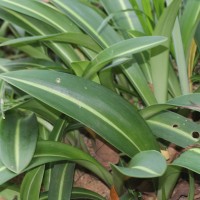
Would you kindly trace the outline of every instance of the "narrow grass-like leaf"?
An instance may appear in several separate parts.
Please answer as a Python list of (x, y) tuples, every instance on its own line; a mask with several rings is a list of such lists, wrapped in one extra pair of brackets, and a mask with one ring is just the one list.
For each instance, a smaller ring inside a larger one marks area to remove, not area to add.
[(28, 172), (24, 178), (20, 189), (20, 198), (24, 200), (39, 200), (40, 191), (41, 189), (41, 185), (43, 177), (45, 166), (43, 165), (41, 166), (36, 168)]
[(151, 48), (157, 46), (168, 40), (164, 37), (157, 36), (151, 37), (146, 36), (148, 37), (133, 38), (125, 40), (115, 44), (99, 53), (91, 62), (84, 73), (85, 78), (89, 78), (92, 76), (97, 72), (108, 64), (113, 60), (117, 58), (128, 56), (132, 55), (132, 54), (140, 52)]
[(124, 73), (129, 80), (132, 85), (133, 83), (134, 88), (135, 88), (142, 99), (147, 106), (149, 105), (156, 104), (157, 102), (153, 93), (150, 88), (146, 79), (141, 69), (141, 66), (137, 63), (135, 59), (132, 59), (132, 63), (131, 66), (126, 64), (122, 66), (121, 67)]
[(21, 172), (30, 162), (34, 153), (36, 145), (36, 143), (38, 135), (38, 127), (37, 120), (34, 114), (26, 113), (22, 113), (14, 111), (10, 111), (6, 112), (6, 117), (5, 119), (1, 119), (0, 124), (1, 124), (0, 133), (0, 154), (1, 160), (8, 169), (17, 173)]
[(61, 66), (61, 64), (46, 60), (42, 59), (26, 58), (24, 59), (10, 60), (0, 59), (0, 71), (3, 72), (13, 71), (17, 70), (28, 69), (34, 68), (39, 69), (55, 69), (59, 71), (64, 71), (69, 72), (69, 70), (63, 68), (63, 66)]
[[(137, 152), (143, 150), (157, 149), (157, 146), (150, 130), (144, 121), (134, 108), (127, 102), (117, 95), (99, 85), (87, 80), (71, 75), (59, 72), (38, 70), (22, 70), (24, 71), (11, 72), (1, 75), (2, 79), (15, 86), (56, 109), (70, 116), (96, 131), (100, 136), (107, 140), (111, 144), (123, 152), (132, 157)], [(147, 139), (148, 143), (143, 140), (144, 136)], [(99, 123), (94, 123), (95, 121)]]
[(112, 27), (108, 25), (100, 32), (99, 34), (97, 30), (102, 23), (103, 22), (103, 18), (90, 7), (89, 7), (78, 1), (68, 0), (60, 1), (62, 0), (52, 0), (53, 4), (57, 6), (60, 10), (63, 10), (68, 17), (79, 27), (85, 32), (89, 35), (103, 48), (105, 48), (121, 40), (121, 37), (116, 33)]
[(193, 137), (193, 133), (198, 132), (200, 129), (200, 125), (197, 124), (178, 114), (171, 112), (163, 112), (147, 120), (148, 123), (154, 134), (159, 138), (165, 139), (166, 140), (179, 146), (184, 148), (197, 142), (198, 142), (199, 139)]
[[(138, 18), (129, 1), (130, 0), (125, 0), (123, 1), (119, 0), (113, 1), (105, 0), (101, 0), (102, 3), (104, 7), (108, 14), (112, 15), (112, 13), (114, 17), (113, 17), (115, 24), (117, 24), (121, 29), (128, 30), (135, 30), (135, 29), (142, 32), (143, 30), (143, 29)], [(126, 35), (128, 34), (122, 31), (122, 33), (125, 33)], [(128, 9), (132, 9), (131, 11)]]
[[(195, 0), (189, 0), (191, 1), (187, 1), (186, 5), (185, 5), (183, 14), (180, 19), (180, 24), (182, 36), (184, 48), (184, 50), (187, 61), (188, 63), (189, 56), (190, 46), (192, 42), (195, 32), (200, 20), (200, 5), (199, 1)], [(189, 30), (191, 31), (188, 31)]]
[(181, 35), (179, 22), (178, 17), (175, 22), (174, 29), (172, 33), (173, 42), (175, 51), (176, 60), (178, 69), (178, 73), (181, 87), (183, 96), (184, 95), (189, 93), (189, 83), (188, 79), (186, 59), (184, 55), (184, 51), (182, 37)]
[[(162, 48), (158, 47), (152, 50), (151, 65), (152, 74), (153, 84), (155, 95), (156, 98), (159, 103), (165, 103), (167, 99), (167, 94), (168, 90), (167, 85), (168, 87), (168, 73), (169, 67), (168, 69), (169, 53), (169, 48), (170, 40), (168, 40), (164, 45)], [(157, 24), (153, 33), (153, 35), (160, 35), (165, 36), (170, 39), (172, 31), (179, 7), (181, 0), (176, 0), (171, 3), (168, 8), (165, 9)]]
[(54, 165), (52, 172), (51, 180), (48, 195), (48, 200), (70, 200), (71, 195), (72, 191), (74, 171), (75, 165), (74, 163), (61, 163)]
[[(45, 53), (32, 46), (26, 45), (22, 47), (16, 47), (16, 48), (25, 53), (31, 57), (39, 59), (50, 60), (51, 60)], [(8, 41), (9, 41), (9, 39), (0, 37), (0, 42), (2, 43)], [(1, 8), (0, 10), (0, 14), (2, 12)], [(1, 19), (1, 14), (0, 17)]]
[(112, 165), (113, 169), (114, 168), (124, 175), (129, 177), (144, 178), (150, 178), (162, 176), (165, 171), (167, 167), (167, 166), (166, 162), (164, 158), (159, 152), (153, 150), (151, 151), (144, 151), (137, 154), (132, 158), (128, 166), (129, 167), (123, 167)]
[(67, 33), (62, 33), (54, 34), (43, 36), (32, 36), (28, 37), (18, 38), (1, 43), (0, 46), (8, 46), (6, 45), (13, 46), (21, 46), (26, 45), (32, 43), (36, 43), (40, 41), (54, 41), (59, 42), (76, 44), (82, 46), (86, 47), (94, 51), (99, 52), (101, 51), (101, 48), (87, 35), (82, 33), (78, 33), (74, 32), (75, 33), (69, 32), (65, 32)]
[[(46, 23), (53, 27), (54, 27), (58, 30), (64, 31), (69, 30), (73, 32), (78, 32), (79, 30), (77, 26), (72, 22), (62, 13), (56, 9), (46, 3), (44, 3), (40, 1), (35, 1), (29, 0), (25, 1), (21, 0), (17, 0), (13, 1), (9, 0), (0, 0), (0, 6), (5, 8), (10, 9), (37, 19)], [(65, 23), (62, 22), (64, 21)]]
[[(46, 35), (58, 33), (59, 31), (55, 28), (44, 22), (31, 17), (23, 13), (18, 13), (12, 10), (2, 9), (0, 9), (1, 10), (0, 14), (0, 18), (2, 18), (5, 20), (7, 20), (23, 28), (29, 33), (35, 35)], [(69, 65), (72, 61), (75, 61), (80, 60), (78, 56), (70, 45), (62, 44), (63, 43), (48, 42), (47, 46), (53, 50), (65, 63)], [(26, 10), (25, 13), (27, 12)], [(66, 29), (65, 32), (67, 31)], [(71, 31), (74, 32), (76, 31)]]

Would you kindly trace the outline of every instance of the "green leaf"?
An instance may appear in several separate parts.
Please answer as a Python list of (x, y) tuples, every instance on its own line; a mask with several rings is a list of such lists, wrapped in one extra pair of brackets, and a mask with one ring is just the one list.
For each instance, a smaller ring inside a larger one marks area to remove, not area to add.
[(24, 109), (29, 110), (37, 114), (42, 118), (51, 123), (54, 124), (57, 119), (59, 119), (59, 117), (61, 114), (61, 113), (49, 106), (35, 99), (30, 99), (30, 100), (23, 102), (24, 103), (20, 105), (20, 108)]
[(166, 110), (174, 107), (175, 106), (164, 104), (154, 104), (156, 105), (152, 105), (145, 108), (141, 110), (140, 109), (140, 113), (144, 119), (147, 119), (151, 117), (164, 110)]
[(54, 165), (51, 178), (50, 186), (48, 194), (48, 200), (70, 200), (72, 190), (74, 174), (75, 164), (73, 163), (60, 163), (55, 165)]
[[(45, 21), (41, 21), (40, 19), (41, 15), (37, 16), (38, 12), (37, 12), (33, 14), (37, 14), (30, 17), (29, 14), (30, 16), (32, 12), (30, 12), (30, 5), (27, 6), (29, 7), (23, 6), (24, 11), (20, 10), (22, 13), (19, 13), (14, 11), (11, 9), (17, 10), (17, 8), (9, 5), (8, 7), (12, 10), (7, 9), (0, 9), (1, 10), (0, 14), (0, 18), (10, 21), (15, 24), (21, 27), (29, 33), (35, 35), (46, 35), (58, 33), (58, 30), (54, 27), (50, 26), (47, 22), (46, 24)], [(66, 63), (67, 63), (69, 66), (72, 61), (76, 61), (79, 60), (79, 57), (70, 45), (63, 44), (61, 43), (50, 42), (46, 45), (50, 48)], [(42, 11), (38, 14), (44, 15), (45, 12), (51, 12), (52, 17), (53, 16), (55, 10), (54, 8), (54, 11), (50, 10), (50, 11), (43, 10), (43, 8), (46, 9), (49, 7), (44, 8), (43, 6), (38, 10)], [(72, 31), (70, 28), (68, 30), (67, 28), (63, 31), (67, 32), (66, 31), (76, 32), (72, 27)], [(33, 1), (29, 1), (28, 4), (33, 2), (37, 3), (39, 2)], [(64, 20), (62, 20), (66, 22), (67, 19), (64, 15)], [(59, 20), (63, 19), (63, 15), (62, 17), (58, 17)], [(64, 23), (65, 25), (68, 24), (73, 24), (69, 22), (70, 23)], [(0, 1), (0, 6), (2, 2), (3, 1)], [(16, 1), (14, 2), (18, 4)], [(24, 5), (23, 2), (22, 5)]]
[[(62, 65), (61, 67), (61, 64), (50, 61), (45, 60), (37, 58), (38, 59), (30, 58), (26, 58), (24, 59), (10, 60), (0, 59), (0, 70), (1, 72), (5, 72), (17, 70), (34, 68), (39, 69), (55, 69), (59, 71), (66, 71), (67, 73), (67, 69), (64, 69)], [(69, 70), (68, 71), (69, 73)]]
[[(188, 94), (189, 92), (189, 87), (188, 72), (186, 60), (184, 53), (183, 43), (181, 34), (179, 22), (178, 18), (177, 18), (174, 25), (174, 29), (172, 33), (173, 43), (174, 48), (175, 52), (176, 61), (178, 70), (178, 75), (180, 82), (182, 93), (183, 94)], [(188, 31), (186, 32), (191, 32), (189, 31)], [(189, 28), (188, 30), (190, 30)]]
[(129, 177), (142, 178), (150, 178), (162, 176), (165, 171), (167, 167), (167, 166), (166, 162), (164, 158), (159, 152), (152, 150), (150, 151), (144, 151), (137, 154), (132, 158), (128, 166), (129, 167), (123, 167), (112, 165), (113, 169), (114, 168), (124, 175)]
[(172, 162), (174, 163), (170, 164), (174, 166), (179, 166), (190, 170), (199, 174), (200, 174), (200, 167), (199, 169), (200, 162), (199, 158), (200, 154), (200, 149), (198, 145), (198, 143), (196, 148), (194, 144), (194, 147), (192, 147), (192, 146), (188, 148), (189, 149), (182, 153), (181, 153), (179, 157)]
[[(134, 108), (128, 103), (120, 97), (111, 91), (95, 83), (76, 76), (54, 71), (32, 70), (19, 71), (1, 74), (0, 78), (17, 87), (56, 109), (70, 116), (96, 131), (101, 136), (118, 149), (131, 157), (137, 152), (144, 150), (157, 149), (157, 145), (151, 132), (145, 122)], [(143, 141), (145, 137), (146, 141)]]
[(102, 23), (104, 19), (94, 10), (90, 7), (89, 7), (78, 1), (68, 0), (52, 0), (52, 3), (61, 10), (79, 27), (86, 33), (92, 37), (102, 48), (105, 48), (121, 40), (121, 38), (115, 31), (112, 27), (108, 25), (99, 33), (98, 30), (99, 27)]
[(37, 146), (34, 157), (31, 163), (26, 170), (31, 169), (34, 167), (47, 163), (57, 161), (65, 161), (63, 160), (74, 162), (84, 167), (94, 173), (104, 181), (107, 185), (111, 186), (112, 184), (112, 178), (110, 173), (97, 161), (90, 155), (77, 148), (70, 145), (65, 144), (57, 142), (47, 141), (40, 141)]
[(33, 36), (18, 38), (6, 41), (0, 44), (0, 46), (21, 46), (26, 45), (32, 43), (36, 43), (42, 41), (54, 41), (59, 42), (76, 44), (87, 48), (92, 50), (96, 52), (100, 52), (101, 50), (101, 48), (87, 35), (82, 33), (78, 33), (74, 32), (75, 33), (69, 32), (65, 33), (52, 34), (43, 36)]
[[(113, 185), (112, 182), (112, 177), (110, 173), (97, 161), (91, 156), (89, 154), (82, 151), (81, 150), (70, 145), (65, 144), (57, 142), (47, 141), (38, 141), (36, 149), (35, 154), (30, 164), (23, 172), (44, 164), (57, 161), (65, 161), (63, 160), (74, 162), (82, 166), (96, 174), (99, 177), (109, 186)], [(9, 170), (5, 167), (1, 161), (0, 162), (0, 184), (2, 184), (14, 177), (19, 175)]]
[(41, 185), (43, 177), (45, 166), (43, 165), (41, 166), (36, 168), (28, 172), (24, 178), (20, 189), (20, 198), (24, 200), (39, 200), (40, 191), (41, 189)]
[(168, 111), (170, 112), (163, 112), (156, 115), (147, 120), (149, 126), (152, 130), (155, 135), (159, 138), (161, 138), (175, 144), (184, 148), (188, 146), (193, 144), (199, 140), (199, 138), (195, 138), (192, 133), (198, 132), (200, 128), (200, 125), (191, 121), (184, 117), (178, 114)]
[[(117, 0), (113, 1), (105, 0), (101, 0), (102, 3), (104, 7), (107, 12), (111, 17), (113, 14), (113, 20), (121, 29), (130, 30), (134, 30), (143, 31), (143, 29), (138, 18), (129, 1), (130, 0), (123, 0), (125, 1)], [(126, 33), (122, 31), (122, 33), (124, 33), (127, 35)], [(130, 10), (131, 9), (133, 10)]]
[(24, 113), (17, 111), (8, 111), (5, 115), (5, 119), (1, 119), (0, 124), (0, 156), (1, 160), (7, 168), (14, 172), (18, 173), (22, 171), (30, 162), (33, 156), (35, 150), (38, 134), (38, 127), (37, 120), (34, 114), (30, 113)]
[[(72, 189), (71, 199), (86, 199), (90, 200), (88, 199), (95, 200), (105, 200), (105, 198), (99, 195), (99, 194), (84, 188), (78, 188), (76, 187)], [(48, 193), (45, 193), (41, 195), (40, 200), (47, 200), (48, 198)]]
[(16, 176), (17, 176), (17, 174), (11, 171), (7, 168), (6, 167), (0, 160), (0, 185), (3, 184), (12, 178)]
[[(153, 84), (155, 95), (156, 98), (159, 103), (165, 103), (167, 99), (167, 94), (168, 90), (167, 85), (168, 87), (168, 74), (169, 68), (168, 64), (169, 58), (169, 48), (170, 40), (169, 40), (161, 47), (157, 47), (152, 50), (151, 65), (152, 74)], [(175, 20), (178, 12), (181, 0), (176, 0), (171, 3), (164, 11), (159, 20), (153, 33), (153, 35), (161, 35), (166, 37), (170, 39)]]
[(200, 111), (200, 105), (199, 101), (200, 97), (200, 93), (192, 93), (194, 94), (183, 95), (175, 98), (168, 101), (167, 104), (171, 105), (178, 106), (186, 108), (193, 110)]
[(8, 184), (1, 185), (0, 188), (0, 198), (2, 198), (2, 200), (5, 200), (9, 199), (8, 200), (16, 198), (19, 198), (19, 189), (16, 185), (8, 183)]
[(152, 37), (145, 36), (147, 37), (134, 38), (128, 39), (117, 43), (104, 50), (97, 55), (91, 62), (84, 73), (84, 77), (89, 78), (112, 61), (113, 60), (117, 58), (125, 57), (151, 48), (159, 45), (166, 41), (166, 38), (161, 36), (150, 36)]
[(185, 6), (184, 7), (183, 15), (180, 18), (180, 24), (182, 36), (184, 48), (185, 55), (188, 62), (189, 57), (190, 47), (190, 46), (196, 30), (200, 20), (200, 5), (199, 1), (195, 0), (188, 0)]

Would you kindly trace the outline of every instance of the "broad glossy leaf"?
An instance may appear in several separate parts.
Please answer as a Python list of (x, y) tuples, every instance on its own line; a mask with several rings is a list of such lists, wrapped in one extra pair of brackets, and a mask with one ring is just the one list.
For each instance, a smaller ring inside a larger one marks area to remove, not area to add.
[(137, 154), (132, 158), (128, 166), (127, 167), (123, 167), (112, 165), (113, 169), (114, 168), (124, 175), (129, 177), (144, 178), (150, 178), (162, 176), (165, 171), (167, 167), (166, 161), (165, 160), (163, 156), (157, 151), (152, 150), (150, 151), (144, 151)]
[(195, 93), (191, 94), (185, 95), (178, 97), (177, 97), (168, 101), (167, 104), (186, 108), (193, 110), (200, 111), (200, 101), (199, 103), (200, 97), (200, 93)]
[(198, 143), (196, 148), (194, 144), (194, 147), (188, 147), (188, 150), (184, 151), (186, 152), (181, 153), (179, 157), (173, 161), (172, 165), (177, 166), (179, 166), (190, 170), (199, 174), (200, 174), (200, 167), (199, 169), (200, 161), (199, 157), (200, 155), (200, 149)]
[(157, 137), (160, 138), (164, 139), (168, 141), (184, 148), (197, 142), (198, 142), (199, 138), (195, 138), (195, 133), (198, 133), (200, 129), (200, 125), (191, 121), (188, 119), (178, 114), (168, 111), (170, 112), (163, 112), (156, 115), (147, 120), (149, 126)]
[(7, 168), (14, 172), (18, 173), (22, 171), (30, 162), (33, 156), (35, 150), (38, 134), (38, 126), (36, 116), (32, 113), (27, 113), (16, 111), (9, 111), (5, 113), (5, 119), (1, 118), (0, 123), (0, 156), (1, 160)]
[(60, 164), (55, 164), (53, 168), (52, 173), (50, 185), (48, 195), (48, 200), (67, 200), (71, 199), (72, 188), (74, 180), (74, 174), (75, 164), (73, 163), (58, 163)]
[(122, 41), (115, 44), (104, 50), (97, 55), (91, 62), (84, 73), (85, 78), (89, 78), (112, 61), (117, 58), (126, 57), (131, 56), (132, 54), (140, 52), (151, 48), (157, 46), (161, 44), (167, 40), (165, 37), (159, 36), (147, 36), (145, 37), (133, 38)]
[(45, 166), (43, 165), (41, 166), (36, 168), (32, 170), (27, 173), (26, 174), (23, 180), (20, 190), (20, 198), (24, 200), (39, 200), (40, 191), (41, 189), (41, 185), (43, 177)]
[(0, 76), (2, 79), (26, 92), (36, 98), (42, 101), (48, 105), (70, 116), (96, 131), (101, 136), (118, 149), (131, 157), (137, 152), (144, 150), (157, 149), (157, 145), (151, 132), (145, 122), (134, 108), (128, 103), (120, 97), (111, 91), (95, 83), (76, 76), (54, 71), (32, 70), (24, 70), (20, 71), (7, 73)]

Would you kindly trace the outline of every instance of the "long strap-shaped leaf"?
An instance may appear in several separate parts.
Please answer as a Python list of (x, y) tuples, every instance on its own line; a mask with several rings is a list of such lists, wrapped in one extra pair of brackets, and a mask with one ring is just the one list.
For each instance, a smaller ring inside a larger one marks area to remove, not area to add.
[(26, 200), (39, 200), (39, 196), (42, 182), (45, 166), (43, 165), (41, 165), (41, 166), (32, 170), (27, 173), (23, 180), (20, 190), (20, 195), (21, 199)]
[(159, 45), (160, 44), (161, 44), (167, 40), (165, 37), (159, 36), (149, 36), (151, 37), (145, 36), (147, 37), (134, 38), (128, 39), (117, 43), (108, 48), (101, 52), (93, 59), (91, 63), (88, 67), (85, 72), (85, 77), (89, 78), (93, 75), (99, 70), (114, 59), (117, 58), (129, 56), (135, 53), (137, 53), (148, 49)]
[[(64, 160), (74, 162), (81, 165), (82, 166), (96, 174), (99, 177), (108, 185), (111, 186), (112, 184), (112, 177), (110, 173), (97, 161), (91, 156), (88, 154), (84, 152), (79, 149), (69, 145), (57, 142), (45, 141), (39, 141), (37, 145), (36, 151), (33, 159), (30, 165), (22, 172), (24, 172), (38, 166), (51, 162)], [(0, 184), (2, 184), (14, 177), (19, 175), (15, 173), (6, 168), (0, 160)]]
[(36, 43), (40, 41), (55, 41), (59, 42), (76, 44), (82, 46), (83, 46), (96, 52), (100, 52), (101, 50), (101, 48), (87, 35), (82, 33), (70, 32), (63, 32), (65, 33), (52, 34), (44, 36), (36, 36), (24, 37), (11, 40), (8, 40), (0, 44), (0, 46), (5, 46), (7, 45), (12, 46), (10, 45), (17, 46), (21, 46), (26, 45), (30, 43)]
[(24, 70), (2, 74), (1, 74), (0, 78), (17, 87), (54, 108), (70, 116), (96, 131), (101, 136), (118, 149), (131, 157), (138, 151), (153, 149), (157, 149), (157, 146), (149, 128), (148, 127), (145, 122), (133, 107), (119, 96), (107, 89), (95, 83), (76, 76), (54, 71), (32, 70)]
[[(167, 98), (167, 94), (168, 90), (167, 85), (168, 87), (168, 73), (169, 69), (168, 65), (169, 55), (169, 41), (164, 44), (163, 50), (162, 48), (157, 48), (153, 49), (152, 53), (151, 62), (152, 77), (153, 81), (154, 90), (156, 98), (159, 103), (163, 103), (166, 102)], [(171, 34), (177, 14), (181, 0), (177, 0), (172, 2), (169, 6), (163, 13), (159, 20), (153, 33), (153, 35), (161, 35), (170, 38)]]

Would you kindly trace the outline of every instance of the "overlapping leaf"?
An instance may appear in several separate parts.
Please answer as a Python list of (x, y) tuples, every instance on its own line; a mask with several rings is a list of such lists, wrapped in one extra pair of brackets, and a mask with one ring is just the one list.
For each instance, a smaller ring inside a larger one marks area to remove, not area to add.
[[(133, 107), (119, 96), (106, 89), (99, 85), (87, 80), (71, 75), (59, 72), (38, 70), (24, 70), (22, 71), (12, 72), (1, 75), (1, 78), (11, 84), (17, 87), (54, 108), (70, 116), (86, 125), (94, 130), (102, 137), (121, 151), (132, 157), (137, 152), (142, 150), (157, 149), (157, 146), (150, 130), (147, 126), (145, 122)], [(144, 140), (144, 136), (148, 142), (147, 144)]]

